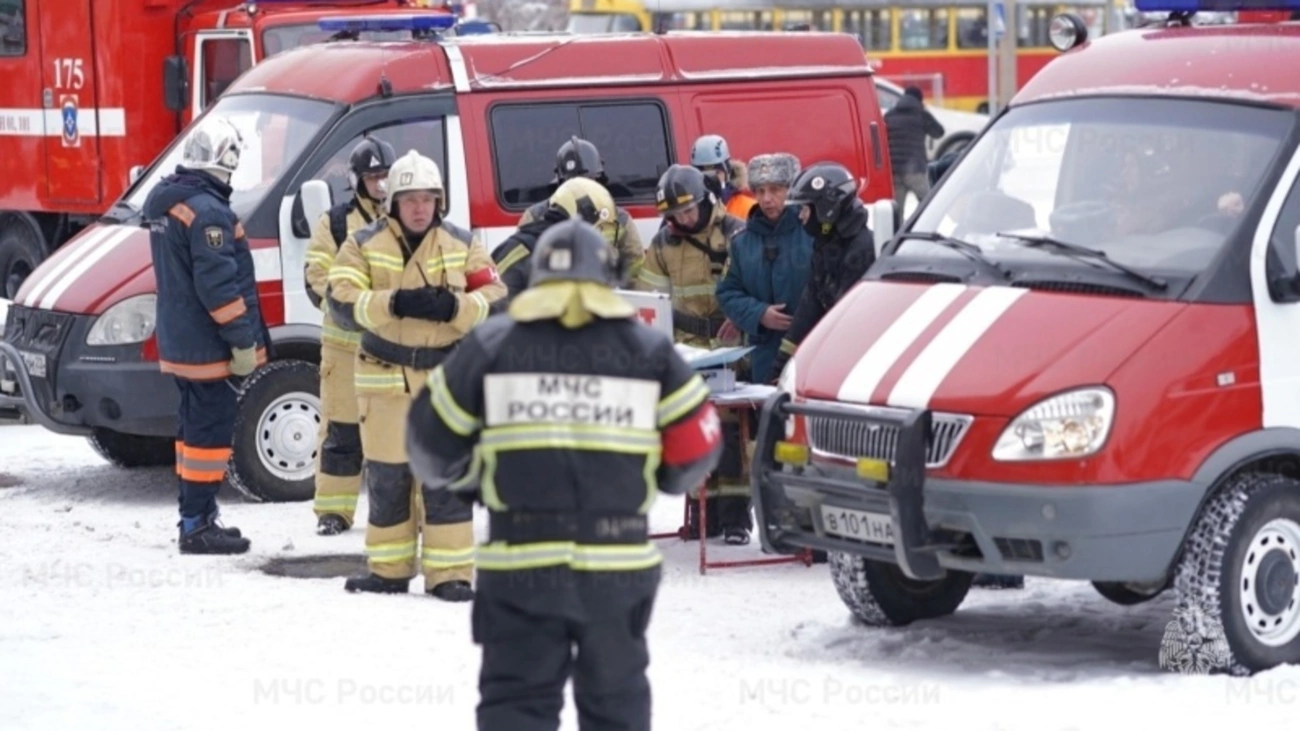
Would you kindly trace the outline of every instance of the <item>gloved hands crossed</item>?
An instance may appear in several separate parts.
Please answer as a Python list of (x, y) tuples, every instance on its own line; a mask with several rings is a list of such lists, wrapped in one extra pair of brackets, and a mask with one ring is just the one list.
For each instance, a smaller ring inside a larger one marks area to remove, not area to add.
[(406, 289), (397, 291), (393, 296), (391, 302), (392, 312), (396, 317), (421, 319), (436, 322), (446, 322), (452, 320), (457, 313), (458, 303), (454, 294), (444, 287), (426, 286), (418, 289)]

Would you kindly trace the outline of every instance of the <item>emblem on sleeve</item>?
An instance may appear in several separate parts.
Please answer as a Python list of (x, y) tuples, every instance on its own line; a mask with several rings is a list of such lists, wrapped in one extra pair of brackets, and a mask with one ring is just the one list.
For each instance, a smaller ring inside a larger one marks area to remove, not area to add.
[(210, 247), (216, 249), (222, 247), (224, 243), (224, 233), (221, 227), (217, 226), (212, 226), (204, 229), (205, 238)]

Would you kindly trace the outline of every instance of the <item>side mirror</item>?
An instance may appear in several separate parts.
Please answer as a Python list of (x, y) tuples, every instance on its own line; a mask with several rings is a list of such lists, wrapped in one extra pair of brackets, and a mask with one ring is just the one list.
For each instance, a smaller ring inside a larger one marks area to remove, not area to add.
[(134, 184), (142, 175), (145, 169), (143, 165), (135, 165), (130, 168), (128, 174), (128, 186)]
[(871, 207), (872, 231), (877, 258), (881, 255), (883, 248), (894, 236), (899, 226), (897, 205), (893, 198), (877, 200)]
[(164, 102), (167, 109), (174, 112), (182, 112), (189, 106), (189, 75), (188, 64), (183, 56), (169, 56), (164, 59), (163, 70), (163, 80)]
[(309, 239), (312, 234), (312, 222), (316, 221), (329, 210), (332, 205), (331, 191), (327, 183), (321, 180), (312, 179), (303, 183), (295, 201), (291, 218), (293, 233), (299, 239)]

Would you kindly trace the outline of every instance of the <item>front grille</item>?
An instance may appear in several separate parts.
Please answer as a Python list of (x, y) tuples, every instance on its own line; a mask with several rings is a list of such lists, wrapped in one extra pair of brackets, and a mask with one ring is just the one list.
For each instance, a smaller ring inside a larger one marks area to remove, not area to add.
[[(55, 374), (56, 364), (64, 343), (75, 323), (75, 316), (65, 313), (61, 313), (15, 305), (11, 305), (4, 332), (4, 341), (21, 351), (45, 356), (47, 371), (46, 380), (52, 381)], [(40, 380), (32, 373), (33, 381)]]
[[(884, 423), (870, 423), (829, 416), (807, 416), (809, 445), (816, 454), (855, 460), (863, 458), (884, 459), (893, 464), (899, 436), (899, 427)], [(931, 414), (931, 437), (928, 445), (926, 468), (940, 468), (948, 462), (973, 420), (972, 416), (937, 412)], [(869, 413), (902, 414), (908, 410), (886, 407), (866, 406), (858, 407), (845, 404), (834, 404), (838, 407), (859, 408)]]
[(1105, 285), (1081, 282), (1066, 282), (1043, 280), (1020, 280), (1011, 283), (1011, 286), (1043, 291), (1050, 291), (1071, 294), (1077, 294), (1140, 298), (1146, 296), (1141, 293), (1132, 289)]

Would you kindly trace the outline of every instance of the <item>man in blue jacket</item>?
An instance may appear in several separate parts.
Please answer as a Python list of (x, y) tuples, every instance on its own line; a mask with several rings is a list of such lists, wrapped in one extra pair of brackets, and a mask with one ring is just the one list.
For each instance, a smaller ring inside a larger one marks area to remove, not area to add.
[(157, 287), (156, 331), (161, 371), (173, 375), (180, 390), (177, 445), (180, 523), (179, 548), (181, 553), (231, 554), (247, 552), (251, 542), (236, 529), (218, 525), (216, 498), (230, 458), (238, 395), (232, 377), (244, 377), (266, 361), (266, 335), (256, 290), (254, 266), (242, 225), (230, 206), (230, 177), (238, 166), (242, 141), (238, 131), (228, 120), (214, 117), (204, 122), (184, 144), (181, 164), (151, 191), (142, 210), (151, 230), (151, 251)]
[(799, 207), (786, 207), (787, 195), (800, 170), (798, 158), (786, 153), (758, 155), (749, 162), (749, 181), (758, 203), (750, 212), (745, 229), (733, 239), (725, 272), (716, 289), (717, 298), (726, 317), (748, 336), (748, 344), (756, 347), (750, 354), (750, 383), (768, 383), (775, 375), (772, 371), (783, 335), (790, 326), (794, 312), (808, 279), (812, 254), (812, 238), (804, 229), (799, 217)]

